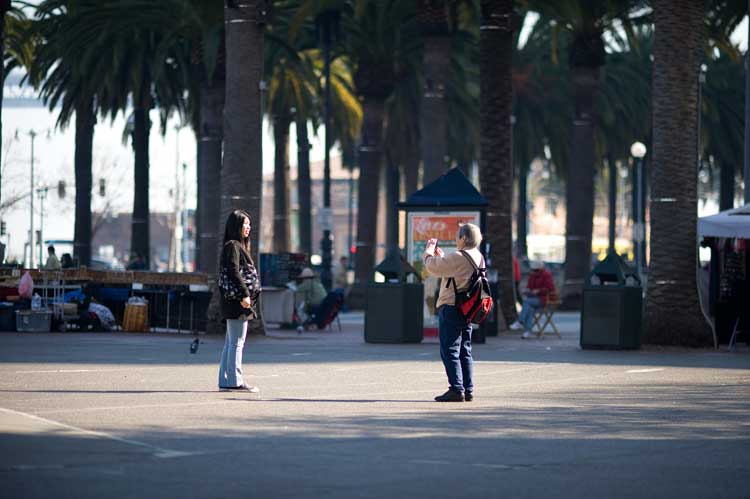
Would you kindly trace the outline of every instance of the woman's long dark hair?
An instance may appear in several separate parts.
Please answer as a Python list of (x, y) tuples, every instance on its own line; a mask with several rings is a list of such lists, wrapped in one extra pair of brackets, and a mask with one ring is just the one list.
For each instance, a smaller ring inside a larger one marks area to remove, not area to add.
[(224, 237), (224, 244), (232, 240), (239, 242), (241, 247), (245, 250), (247, 257), (250, 257), (251, 246), (249, 237), (243, 237), (242, 232), (242, 226), (246, 217), (252, 225), (252, 220), (249, 214), (243, 210), (234, 210), (229, 215), (226, 221)]

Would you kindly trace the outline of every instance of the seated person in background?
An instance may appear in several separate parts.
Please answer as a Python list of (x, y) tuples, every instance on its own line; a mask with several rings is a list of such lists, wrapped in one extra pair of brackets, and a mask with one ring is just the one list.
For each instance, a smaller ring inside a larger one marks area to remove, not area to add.
[(297, 304), (297, 310), (300, 317), (305, 323), (309, 322), (316, 307), (321, 304), (326, 297), (327, 293), (318, 276), (309, 268), (304, 268), (297, 278), (298, 282), (297, 288), (295, 292), (295, 300)]
[(348, 273), (349, 261), (346, 256), (342, 256), (334, 274), (333, 291), (345, 296), (348, 285)]
[(92, 331), (97, 331), (101, 330), (101, 323), (96, 314), (92, 314), (89, 309), (93, 299), (92, 288), (87, 284), (82, 286), (80, 291), (71, 301), (78, 304), (78, 314), (79, 316), (77, 321), (81, 332)]
[(70, 253), (63, 253), (61, 257), (60, 264), (61, 262), (61, 268), (65, 269), (69, 268), (73, 268), (75, 265), (75, 263)]
[(346, 275), (349, 270), (349, 259), (343, 255), (339, 260), (339, 263), (336, 267), (336, 269), (333, 273), (333, 290), (343, 295), (346, 290), (348, 284)]
[(51, 244), (48, 248), (48, 257), (44, 266), (44, 270), (58, 270), (62, 268), (61, 262), (57, 257), (55, 253), (55, 247)]
[(144, 260), (140, 253), (136, 252), (132, 253), (128, 264), (125, 270), (148, 270)]
[(523, 293), (524, 297), (523, 304), (518, 320), (511, 325), (509, 329), (516, 330), (523, 329), (522, 338), (526, 339), (531, 336), (531, 330), (535, 313), (540, 309), (546, 305), (549, 296), (555, 292), (555, 287), (553, 277), (550, 271), (546, 269), (542, 261), (536, 260), (529, 263), (531, 271), (528, 278), (526, 288)]

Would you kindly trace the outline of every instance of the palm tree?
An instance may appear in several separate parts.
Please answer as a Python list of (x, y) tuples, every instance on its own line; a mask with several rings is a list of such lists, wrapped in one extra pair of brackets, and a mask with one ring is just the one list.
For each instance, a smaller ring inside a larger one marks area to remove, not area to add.
[[(651, 61), (653, 30), (651, 25), (645, 24), (633, 30), (629, 39), (617, 31), (610, 32), (606, 65), (596, 98), (596, 113), (595, 157), (602, 163), (606, 163), (608, 169), (600, 169), (601, 177), (609, 179), (609, 222), (611, 249), (614, 250), (616, 235), (616, 196), (618, 171), (617, 164), (627, 164), (630, 158), (630, 147), (634, 140), (640, 140), (651, 148)], [(645, 240), (640, 249), (642, 261), (645, 261)], [(639, 189), (632, 188), (632, 192), (635, 197)], [(637, 198), (633, 197), (633, 207), (637, 206)], [(644, 161), (644, 170), (649, 162)], [(636, 175), (632, 175), (632, 180), (636, 181)], [(641, 189), (645, 184), (642, 178)]]
[[(5, 76), (7, 73), (5, 66), (5, 46), (6, 24), (6, 15), (11, 9), (11, 4), (10, 0), (0, 0), (0, 144), (2, 144), (2, 104), (4, 89)], [(1, 190), (1, 182), (0, 185), (0, 202), (2, 201)], [(1, 171), (1, 159), (0, 157), (0, 173)]]
[(252, 256), (258, 262), (258, 251), (259, 231), (257, 227), (261, 219), (262, 156), (261, 131), (261, 89), (263, 85), (263, 67), (264, 27), (266, 23), (266, 6), (263, 0), (247, 0), (240, 3), (228, 0), (224, 10), (226, 31), (226, 93), (224, 119), (224, 153), (221, 174), (221, 225), (231, 211), (238, 209), (246, 210), (250, 214), (254, 227), (251, 234)]
[(653, 96), (653, 167), (651, 173), (651, 247), (650, 272), (646, 295), (645, 342), (663, 344), (708, 345), (711, 337), (700, 311), (696, 286), (697, 166), (697, 134), (685, 132), (685, 127), (693, 127), (697, 122), (699, 112), (697, 102), (703, 31), (704, 2), (699, 0), (684, 1), (666, 0), (654, 0), (655, 40), (654, 45)]
[(306, 126), (309, 119), (317, 121), (319, 97), (322, 93), (322, 84), (316, 70), (320, 52), (315, 47), (316, 39), (310, 24), (304, 24), (300, 32), (290, 33), (290, 23), (299, 6), (299, 2), (290, 2), (279, 6), (275, 13), (274, 22), (266, 36), (267, 45), (265, 67), (270, 80), (267, 109), (273, 124), (275, 143), (274, 212), (273, 248), (275, 252), (290, 251), (289, 194), (289, 160), (288, 156), (289, 128), (293, 122), (299, 123), (298, 130), (302, 132), (300, 139), (304, 156), (300, 160), (302, 175), (297, 176), (303, 189), (300, 197), (301, 205), (300, 214), (304, 219), (305, 245), (309, 245), (308, 251), (312, 251), (312, 243), (309, 237), (310, 229), (309, 163), (307, 133)]
[(388, 226), (386, 246), (390, 251), (398, 247), (398, 230), (399, 222), (397, 204), (401, 197), (401, 178), (403, 178), (406, 196), (412, 194), (417, 188), (420, 154), (420, 121), (419, 106), (423, 91), (417, 71), (411, 71), (398, 78), (391, 95), (386, 102), (384, 145), (386, 160), (386, 222)]
[[(501, 297), (509, 297), (500, 301), (505, 322), (514, 322), (516, 315), (514, 293), (512, 253), (512, 164), (511, 141), (512, 89), (511, 69), (514, 37), (512, 24), (513, 0), (483, 0), (481, 4), (480, 67), (480, 118), (481, 122), (480, 141), (481, 148), (479, 165), (481, 192), (489, 203), (487, 210), (485, 240), (491, 247), (491, 265), (498, 270)], [(503, 321), (498, 321), (498, 327), (504, 329)]]
[(572, 38), (568, 56), (573, 86), (574, 106), (571, 155), (566, 184), (566, 234), (565, 279), (562, 291), (563, 308), (573, 309), (580, 307), (583, 282), (590, 269), (591, 243), (593, 229), (595, 144), (595, 127), (594, 118), (596, 114), (595, 98), (598, 90), (601, 69), (606, 61), (605, 43), (602, 34), (616, 23), (620, 24), (626, 33), (632, 33), (632, 25), (640, 17), (646, 16), (648, 12), (643, 1), (625, 0), (607, 0), (596, 2), (585, 0), (527, 0), (526, 5), (556, 20), (552, 40), (554, 44), (557, 31), (568, 31)]
[(480, 130), (480, 78), (479, 63), (480, 45), (479, 16), (470, 11), (470, 15), (466, 15), (466, 20), (461, 22), (454, 28), (451, 38), (450, 63), (445, 91), (447, 114), (450, 118), (447, 122), (446, 155), (450, 164), (458, 167), (469, 177), (471, 165), (478, 159)]
[(202, 80), (199, 93), (199, 125), (195, 129), (198, 140), (197, 149), (197, 161), (198, 185), (197, 194), (196, 253), (197, 270), (212, 273), (216, 272), (218, 260), (218, 250), (222, 236), (218, 223), (221, 211), (220, 176), (222, 157), (223, 119), (225, 92), (225, 70), (223, 59), (216, 69), (212, 78)]
[[(80, 93), (62, 101), (69, 106), (82, 106), (81, 125), (92, 122), (83, 115), (96, 110), (113, 118), (121, 111), (125, 112), (132, 103), (133, 111), (128, 121), (127, 132), (131, 135), (135, 154), (134, 177), (134, 195), (131, 242), (131, 250), (142, 255), (149, 263), (149, 174), (148, 145), (151, 122), (149, 116), (150, 109), (157, 103), (161, 119), (161, 132), (165, 132), (166, 120), (175, 109), (185, 115), (187, 107), (183, 92), (189, 66), (184, 46), (174, 43), (180, 32), (172, 28), (167, 20), (186, 16), (187, 5), (179, 0), (154, 3), (147, 0), (108, 1), (80, 0), (64, 2), (60, 0), (49, 0), (42, 5), (48, 10), (42, 12), (60, 13), (66, 28), (50, 49), (59, 48), (72, 62), (80, 73), (62, 71), (49, 88), (50, 99), (75, 91)], [(66, 79), (71, 79), (72, 89), (67, 87)], [(82, 137), (81, 144), (86, 145), (90, 140)], [(86, 191), (86, 179), (82, 177), (82, 187)], [(88, 160), (82, 152), (84, 164)], [(90, 78), (94, 73), (100, 78)]]
[(527, 180), (531, 162), (536, 159), (543, 158), (549, 153), (550, 165), (560, 174), (566, 171), (569, 160), (570, 115), (572, 115), (572, 104), (569, 98), (569, 67), (556, 62), (556, 53), (550, 50), (550, 20), (542, 17), (535, 24), (524, 45), (519, 48), (518, 31), (514, 41), (513, 68), (513, 96), (514, 100), (513, 149), (514, 171), (518, 172), (518, 199), (516, 249), (518, 257), (527, 257), (527, 217), (528, 193)]
[(703, 95), (701, 101), (701, 154), (702, 162), (720, 171), (719, 207), (721, 211), (733, 208), (736, 191), (735, 166), (742, 163), (743, 152), (744, 110), (742, 104), (744, 100), (744, 69), (742, 63), (725, 54), (721, 54), (717, 57), (713, 57), (707, 62), (706, 81), (702, 88)]
[[(250, 0), (239, 4), (234, 0), (227, 0), (224, 10), (226, 54), (226, 88), (223, 122), (223, 159), (221, 167), (220, 184), (221, 209), (219, 219), (213, 222), (221, 227), (231, 211), (238, 209), (245, 210), (252, 217), (253, 228), (251, 233), (252, 257), (259, 264), (259, 231), (257, 227), (261, 219), (262, 193), (262, 91), (265, 87), (263, 76), (264, 27), (267, 21), (267, 6), (264, 0)], [(213, 285), (213, 292), (208, 311), (207, 333), (222, 333), (223, 329), (219, 311), (219, 299), (218, 288)], [(262, 320), (254, 320), (249, 325), (249, 331), (264, 334)]]
[(363, 118), (360, 157), (359, 195), (357, 229), (357, 248), (355, 270), (355, 286), (350, 297), (353, 306), (361, 306), (364, 295), (364, 286), (371, 280), (374, 264), (378, 190), (372, 187), (379, 185), (383, 156), (383, 137), (386, 100), (393, 91), (398, 77), (397, 67), (408, 68), (414, 65), (414, 58), (417, 53), (413, 5), (407, 2), (369, 0), (361, 2), (351, 18), (349, 46), (350, 53), (356, 65), (354, 77), (355, 86), (362, 100)]
[(378, 190), (372, 187), (379, 185), (383, 156), (383, 138), (386, 101), (393, 91), (397, 77), (397, 67), (410, 67), (417, 52), (413, 5), (408, 2), (364, 0), (347, 1), (341, 0), (310, 0), (303, 2), (292, 24), (298, 26), (305, 20), (325, 10), (340, 9), (343, 31), (348, 36), (343, 40), (345, 52), (349, 54), (354, 71), (354, 85), (360, 97), (362, 109), (362, 127), (359, 156), (360, 160), (359, 193), (357, 231), (357, 250), (355, 264), (355, 285), (349, 297), (350, 304), (355, 307), (363, 306), (365, 285), (371, 278), (374, 265), (375, 238)]
[(97, 111), (95, 97), (97, 90), (94, 83), (87, 73), (74, 42), (70, 38), (78, 10), (75, 4), (68, 5), (63, 0), (48, 0), (39, 5), (36, 15), (35, 28), (40, 39), (30, 71), (31, 80), (39, 88), (41, 97), (51, 110), (60, 109), (56, 126), (66, 127), (75, 114), (75, 145), (74, 168), (75, 183), (74, 254), (80, 265), (87, 266), (91, 260), (92, 216), (91, 209), (93, 137)]
[(183, 38), (188, 40), (191, 57), (191, 69), (188, 80), (184, 82), (189, 96), (189, 119), (197, 139), (197, 168), (196, 251), (195, 258), (197, 270), (210, 273), (216, 273), (218, 261), (218, 251), (222, 235), (218, 223), (221, 208), (220, 175), (222, 157), (223, 121), (225, 90), (225, 58), (223, 2), (219, 0), (191, 0), (189, 13), (179, 29)]
[[(36, 39), (29, 21), (21, 10), (11, 6), (10, 0), (0, 0), (0, 128), (2, 128), (2, 107), (4, 83), (7, 75), (12, 69), (21, 66), (29, 68), (33, 59)], [(2, 142), (2, 133), (0, 129), (0, 145)], [(2, 183), (0, 180), (0, 202), (1, 200), (1, 187)]]
[(452, 2), (444, 0), (417, 0), (416, 10), (418, 23), (424, 41), (422, 75), (422, 90), (420, 98), (420, 110), (419, 117), (424, 183), (430, 183), (444, 173), (445, 167), (447, 129), (447, 109), (445, 96), (450, 64), (451, 42), (450, 9)]
[[(280, 32), (287, 34), (288, 44), (296, 50), (306, 73), (312, 70), (315, 80), (314, 88), (305, 87), (314, 93), (300, 110), (295, 107), (295, 117), (298, 141), (298, 187), (300, 248), (304, 253), (312, 254), (313, 250), (311, 223), (311, 201), (309, 165), (309, 144), (307, 126), (309, 120), (315, 130), (325, 120), (324, 93), (330, 89), (330, 116), (325, 138), (332, 146), (337, 140), (345, 151), (351, 149), (359, 133), (362, 115), (361, 105), (353, 88), (351, 59), (345, 55), (342, 37), (336, 36), (338, 20), (343, 11), (349, 8), (347, 2), (340, 0), (296, 0), (286, 3), (285, 8), (291, 15), (281, 21)], [(326, 64), (325, 51), (318, 48), (322, 34), (323, 46), (328, 46), (330, 85), (326, 81)]]

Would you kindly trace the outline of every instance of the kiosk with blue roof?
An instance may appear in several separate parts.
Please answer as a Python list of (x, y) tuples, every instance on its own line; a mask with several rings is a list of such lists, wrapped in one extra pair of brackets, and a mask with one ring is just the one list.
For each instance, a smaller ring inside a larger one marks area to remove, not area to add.
[(405, 202), (399, 203), (399, 209), (405, 211), (406, 219), (405, 235), (407, 260), (420, 274), (423, 278), (425, 294), (424, 301), (424, 336), (437, 336), (437, 319), (435, 315), (435, 303), (438, 282), (437, 278), (427, 275), (422, 263), (422, 257), (427, 240), (431, 238), (437, 238), (442, 249), (447, 252), (454, 251), (456, 247), (455, 238), (459, 225), (465, 223), (474, 223), (484, 231), (485, 227), (485, 213), (488, 202), (460, 170), (454, 167), (437, 179), (420, 190), (413, 193)]

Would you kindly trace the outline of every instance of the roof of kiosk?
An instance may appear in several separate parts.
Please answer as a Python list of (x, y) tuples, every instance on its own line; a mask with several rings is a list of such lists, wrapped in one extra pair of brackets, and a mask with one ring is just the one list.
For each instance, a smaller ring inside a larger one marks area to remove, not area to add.
[(698, 221), (698, 232), (700, 237), (717, 237), (746, 239), (750, 238), (750, 204), (738, 208), (727, 210), (711, 216), (701, 217)]
[(399, 203), (399, 208), (432, 207), (486, 207), (489, 203), (458, 168), (452, 168), (439, 178), (412, 194), (405, 202)]

